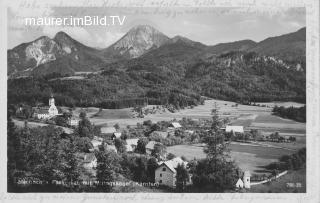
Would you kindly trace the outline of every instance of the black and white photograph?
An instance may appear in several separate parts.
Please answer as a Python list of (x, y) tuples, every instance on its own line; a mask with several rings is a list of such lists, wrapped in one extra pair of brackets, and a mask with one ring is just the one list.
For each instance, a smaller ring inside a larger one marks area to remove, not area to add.
[[(132, 6), (55, 6), (49, 4), (43, 7), (36, 6), (34, 2), (22, 1), (6, 8), (6, 69), (5, 82), (8, 88), (1, 90), (6, 92), (6, 131), (5, 154), (6, 178), (2, 179), (7, 188), (6, 193), (243, 193), (295, 193), (306, 194), (309, 190), (307, 182), (307, 163), (310, 159), (307, 144), (313, 135), (308, 134), (308, 124), (307, 109), (312, 107), (307, 101), (307, 73), (309, 69), (307, 42), (308, 25), (307, 8), (303, 6), (243, 7), (239, 6), (207, 7), (174, 6), (174, 2), (158, 3), (156, 7)], [(314, 111), (314, 115), (318, 114), (319, 106)]]

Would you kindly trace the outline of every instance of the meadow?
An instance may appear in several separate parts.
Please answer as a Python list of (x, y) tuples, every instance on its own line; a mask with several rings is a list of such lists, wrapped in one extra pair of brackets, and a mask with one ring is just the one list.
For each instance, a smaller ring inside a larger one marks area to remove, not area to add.
[[(275, 147), (271, 145), (265, 146), (258, 144), (231, 143), (227, 148), (230, 152), (230, 156), (232, 160), (234, 160), (241, 170), (244, 171), (249, 170), (253, 174), (270, 174), (270, 172), (265, 170), (264, 167), (272, 162), (276, 162), (280, 157), (284, 155), (288, 155), (293, 153), (296, 151), (293, 149), (287, 149)], [(185, 156), (188, 160), (205, 158), (206, 155), (203, 151), (203, 147), (199, 145), (176, 145), (174, 146), (167, 147), (167, 152), (174, 154), (177, 156)]]

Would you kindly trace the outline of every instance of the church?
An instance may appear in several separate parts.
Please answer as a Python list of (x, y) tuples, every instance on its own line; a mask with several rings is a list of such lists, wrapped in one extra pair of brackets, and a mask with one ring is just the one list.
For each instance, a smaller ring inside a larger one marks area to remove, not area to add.
[(35, 107), (33, 108), (34, 112), (33, 116), (36, 118), (41, 119), (47, 119), (55, 116), (58, 115), (58, 110), (56, 106), (55, 105), (55, 101), (53, 96), (51, 94), (51, 98), (49, 98), (49, 106), (45, 107)]

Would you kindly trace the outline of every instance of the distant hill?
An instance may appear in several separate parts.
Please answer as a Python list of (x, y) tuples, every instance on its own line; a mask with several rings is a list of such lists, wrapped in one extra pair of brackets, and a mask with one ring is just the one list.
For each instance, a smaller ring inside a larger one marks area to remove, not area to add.
[[(68, 106), (93, 106), (107, 108), (121, 108), (144, 104), (147, 99), (149, 104), (167, 104), (174, 105), (178, 108), (201, 103), (201, 96), (236, 101), (244, 103), (249, 102), (280, 100), (289, 100), (305, 102), (306, 89), (305, 60), (305, 27), (293, 33), (267, 39), (257, 43), (250, 40), (245, 40), (208, 46), (181, 36), (170, 38), (150, 26), (142, 25), (133, 28), (117, 42), (105, 49), (97, 49), (86, 46), (62, 32), (57, 33), (53, 39), (43, 36), (31, 42), (22, 44), (8, 51), (8, 102), (15, 104), (22, 102), (33, 104), (37, 101), (46, 101), (49, 93), (54, 91), (58, 104)], [(74, 75), (77, 72), (90, 72), (81, 79), (59, 79), (66, 75)], [(27, 78), (22, 76), (32, 76)]]
[(219, 54), (228, 52), (233, 51), (246, 51), (256, 46), (257, 44), (257, 43), (251, 40), (240, 40), (242, 41), (238, 41), (227, 43), (223, 43), (212, 46), (209, 46), (207, 49), (208, 52), (215, 54)]
[(306, 28), (304, 27), (295, 32), (275, 37), (271, 37), (264, 40), (260, 42), (250, 49), (247, 50), (270, 56), (275, 56), (284, 60), (289, 61), (296, 61), (298, 60), (305, 63), (306, 51)]

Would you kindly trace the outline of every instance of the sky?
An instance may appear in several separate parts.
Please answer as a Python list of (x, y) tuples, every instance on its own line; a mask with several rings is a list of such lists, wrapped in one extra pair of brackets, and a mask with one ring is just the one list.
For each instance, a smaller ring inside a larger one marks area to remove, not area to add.
[[(123, 8), (65, 7), (28, 8), (8, 7), (8, 19), (8, 44), (7, 42), (8, 50), (22, 43), (32, 41), (41, 36), (46, 36), (53, 38), (56, 33), (63, 30), (73, 38), (88, 46), (99, 48), (106, 48), (118, 40), (133, 27), (137, 25), (144, 24), (150, 25), (169, 37), (180, 35), (207, 45), (214, 45), (220, 43), (249, 39), (258, 42), (267, 38), (297, 31), (299, 29), (306, 26), (306, 15), (305, 8), (257, 7), (201, 8)], [(82, 17), (86, 15), (91, 16), (115, 16), (126, 17), (123, 25), (105, 26), (104, 25), (75, 27), (69, 26), (25, 26), (25, 17)]]

